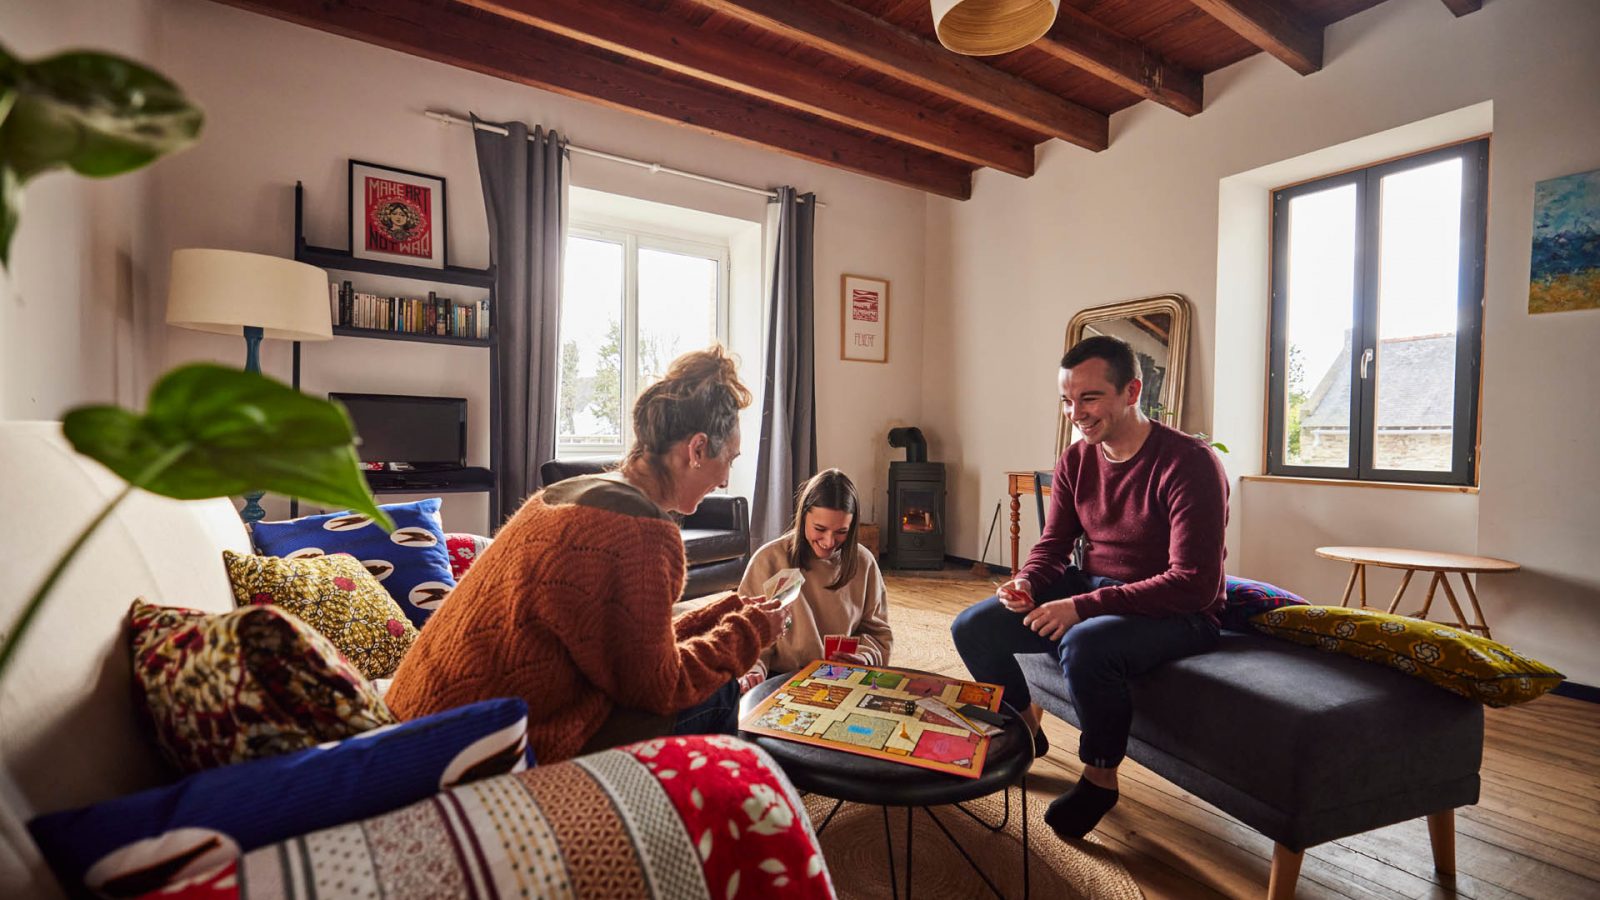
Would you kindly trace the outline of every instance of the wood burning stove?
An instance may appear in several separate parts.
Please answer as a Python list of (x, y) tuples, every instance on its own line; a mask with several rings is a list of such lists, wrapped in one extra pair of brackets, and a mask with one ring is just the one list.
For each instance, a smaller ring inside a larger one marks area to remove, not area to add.
[(891, 569), (938, 569), (944, 564), (944, 528), (945, 476), (943, 464), (926, 462), (926, 442), (918, 428), (895, 428), (888, 433), (890, 446), (906, 448), (906, 461), (891, 462), (889, 469), (888, 506), (885, 563)]

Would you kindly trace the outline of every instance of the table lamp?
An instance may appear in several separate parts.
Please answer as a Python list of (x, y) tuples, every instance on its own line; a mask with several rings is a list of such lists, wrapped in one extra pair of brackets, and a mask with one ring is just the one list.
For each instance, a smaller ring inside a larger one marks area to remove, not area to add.
[[(332, 339), (328, 275), (317, 267), (276, 256), (217, 249), (180, 249), (173, 252), (166, 318), (167, 323), (194, 330), (220, 334), (242, 335), (246, 343), (245, 370), (260, 373), (259, 346), (263, 338), (297, 341), (323, 341)], [(264, 492), (246, 493), (246, 504), (240, 515), (248, 525), (261, 520), (266, 514), (258, 503)]]

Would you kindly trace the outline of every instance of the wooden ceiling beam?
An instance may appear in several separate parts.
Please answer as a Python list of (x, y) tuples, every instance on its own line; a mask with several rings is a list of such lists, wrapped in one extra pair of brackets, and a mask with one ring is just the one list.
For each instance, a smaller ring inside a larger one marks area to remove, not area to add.
[(971, 171), (961, 164), (881, 142), (855, 132), (789, 115), (758, 103), (615, 63), (521, 26), (458, 7), (447, 8), (424, 0), (215, 0), (233, 6), (466, 69), (743, 142), (805, 160), (956, 199), (967, 199), (971, 192)]
[(1323, 47), (1323, 29), (1305, 20), (1285, 3), (1268, 0), (1190, 0), (1193, 4), (1227, 26), (1239, 35), (1305, 76), (1317, 71), (1322, 67)]
[(1030, 45), (1034, 49), (1081, 69), (1140, 97), (1154, 101), (1186, 115), (1195, 115), (1203, 109), (1203, 81), (1199, 73), (1166, 60), (1143, 45), (1107, 28), (1082, 11), (1064, 4), (1059, 9), (1055, 23), (1045, 37)]
[(457, 0), (464, 5), (699, 80), (970, 163), (994, 168), (1023, 178), (1034, 174), (1034, 145), (993, 131), (960, 123), (947, 116), (931, 116), (916, 105), (874, 89), (826, 76), (814, 67), (780, 55), (753, 49), (748, 43), (703, 31), (681, 20), (633, 5), (589, 0)]
[(1442, 0), (1448, 9), (1457, 17), (1463, 16), (1481, 9), (1482, 4), (1482, 0)]
[(692, 0), (699, 5), (791, 40), (1020, 126), (1096, 151), (1107, 148), (1109, 140), (1108, 116), (1052, 94), (1034, 83), (1008, 74), (976, 60), (949, 52), (936, 42), (916, 35), (838, 0)]

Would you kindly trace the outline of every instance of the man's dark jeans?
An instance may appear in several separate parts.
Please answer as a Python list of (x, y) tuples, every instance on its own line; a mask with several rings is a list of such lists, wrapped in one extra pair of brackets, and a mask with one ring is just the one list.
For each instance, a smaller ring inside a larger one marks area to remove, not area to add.
[(740, 696), (737, 680), (728, 682), (700, 703), (679, 712), (675, 717), (671, 734), (679, 735), (702, 734), (722, 734), (735, 735), (738, 731), (738, 713)]
[[(1124, 758), (1133, 712), (1128, 681), (1167, 661), (1212, 649), (1219, 637), (1218, 625), (1202, 614), (1168, 617), (1106, 615), (1089, 618), (1072, 627), (1058, 642), (1047, 639), (1023, 624), (1024, 614), (1007, 610), (995, 595), (964, 610), (953, 622), (951, 630), (958, 652), (975, 680), (1002, 685), (1006, 702), (1021, 712), (1031, 703), (1031, 693), (1014, 655), (1018, 653), (1051, 653), (1058, 660), (1082, 726), (1078, 758), (1087, 765), (1114, 767)], [(1084, 593), (1117, 582), (1070, 568), (1060, 581), (1033, 592), (1036, 604)]]

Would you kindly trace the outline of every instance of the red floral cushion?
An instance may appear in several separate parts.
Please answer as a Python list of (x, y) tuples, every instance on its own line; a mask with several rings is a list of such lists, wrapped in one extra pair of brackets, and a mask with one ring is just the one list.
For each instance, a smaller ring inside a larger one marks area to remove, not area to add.
[(453, 577), (458, 581), (462, 578), (475, 560), (493, 542), (489, 537), (466, 533), (446, 533), (446, 540), (448, 556)]
[(185, 608), (155, 606), (139, 599), (132, 605), (130, 620), (134, 673), (140, 704), (149, 716), (164, 755), (182, 771), (192, 772), (244, 760), (282, 754), (398, 722), (368, 680), (312, 627), (275, 605), (254, 605), (217, 616)]

